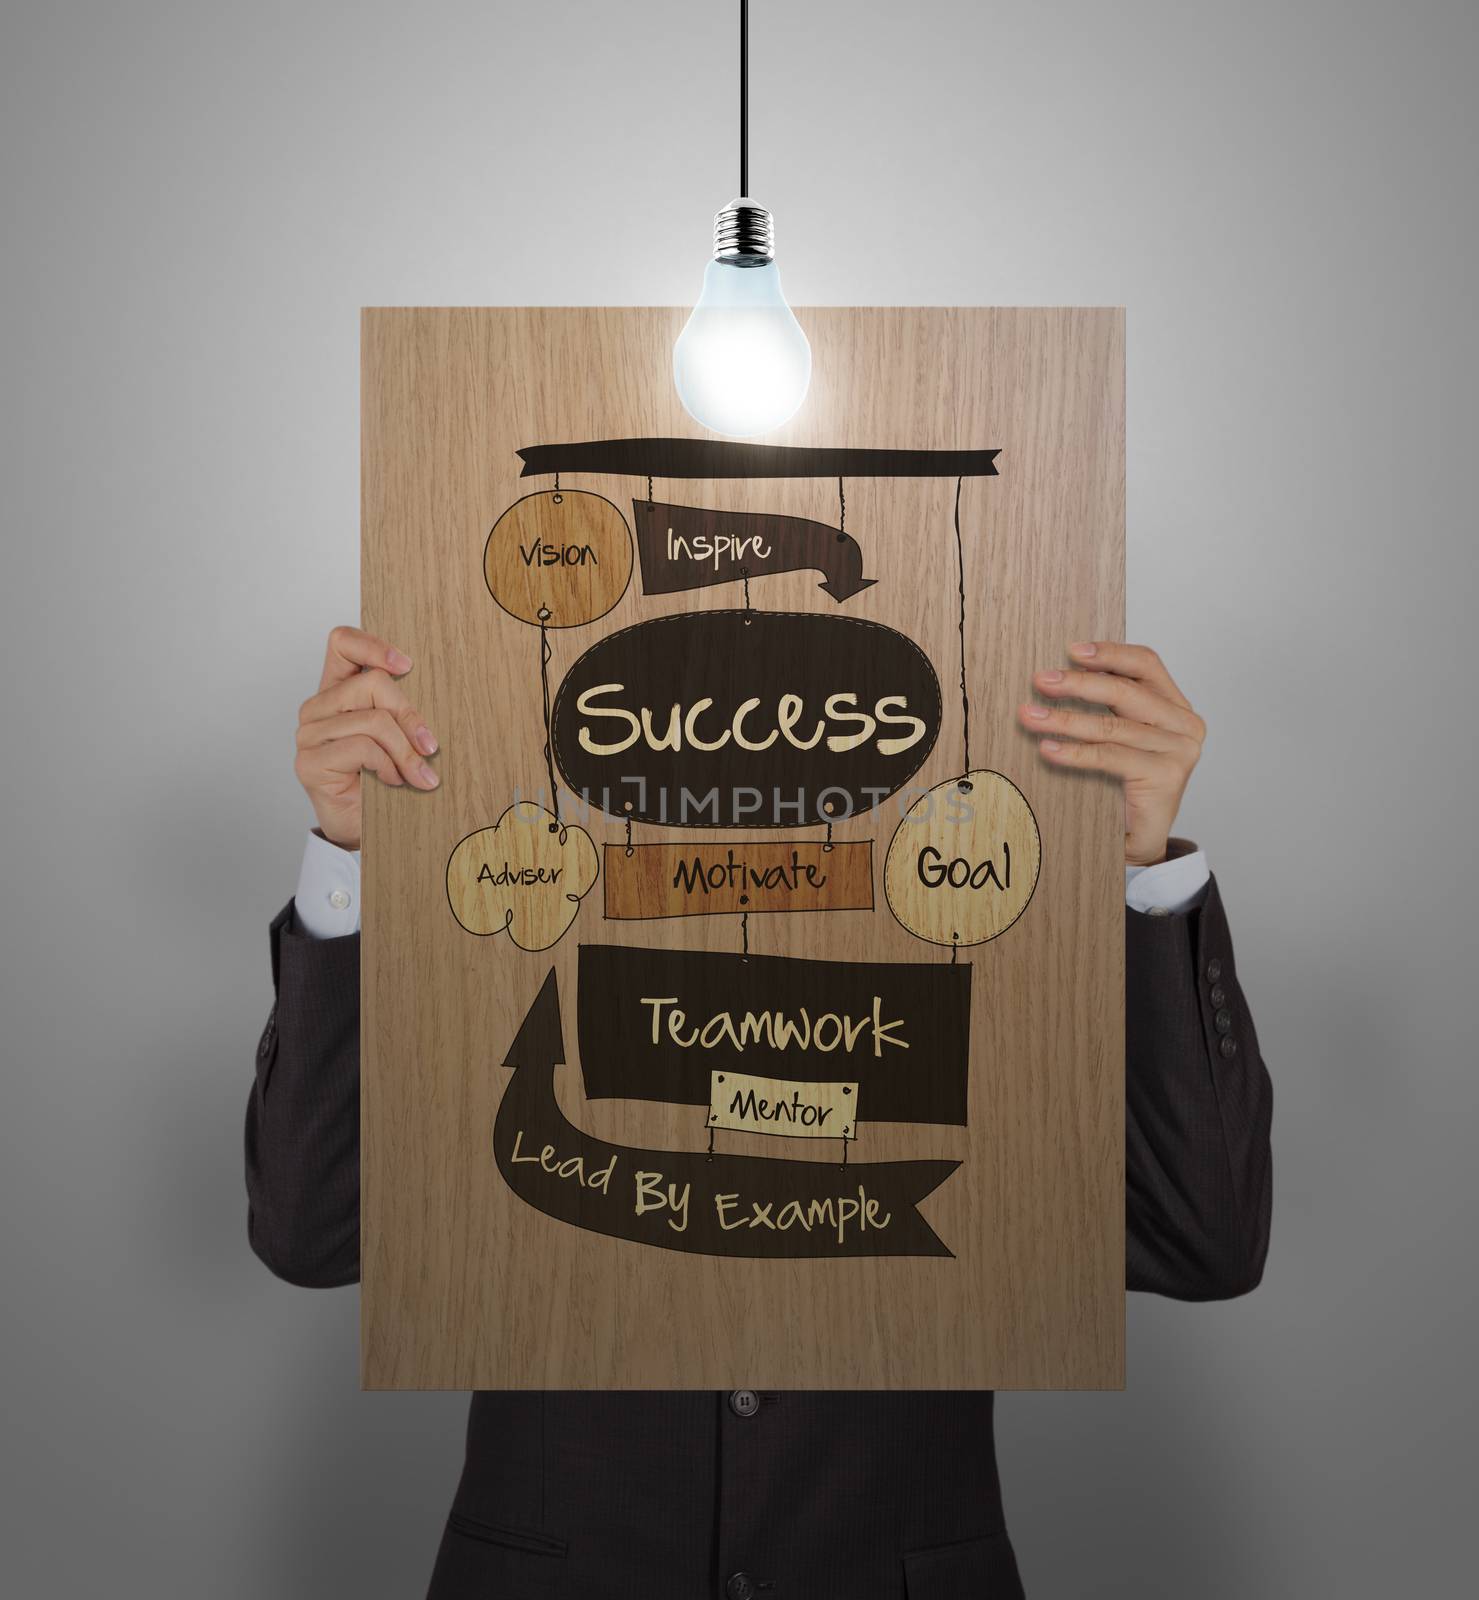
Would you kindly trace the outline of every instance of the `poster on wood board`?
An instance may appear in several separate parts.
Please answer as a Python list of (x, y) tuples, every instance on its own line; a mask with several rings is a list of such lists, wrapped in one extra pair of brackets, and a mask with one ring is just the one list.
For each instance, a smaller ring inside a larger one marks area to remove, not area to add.
[(1123, 637), (1123, 316), (1113, 309), (815, 309), (799, 313), (815, 351), (812, 394), (791, 424), (758, 442), (708, 436), (680, 409), (670, 375), (682, 309), (370, 309), (363, 316), (363, 622), (413, 657), (408, 688), (442, 743), (435, 793), (367, 785), (363, 864), (362, 1381), (370, 1388), (1118, 1388), (1123, 1377), (1123, 831), (1120, 795), (1109, 780), (1046, 766), (1014, 716), (1035, 668), (1061, 663), (1067, 640)]

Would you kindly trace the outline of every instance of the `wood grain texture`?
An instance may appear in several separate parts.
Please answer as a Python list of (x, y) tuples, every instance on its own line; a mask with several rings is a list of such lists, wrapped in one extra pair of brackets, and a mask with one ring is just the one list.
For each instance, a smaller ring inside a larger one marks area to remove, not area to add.
[[(951, 1159), (962, 1163), (920, 1209), (954, 1256), (761, 1260), (682, 1254), (586, 1232), (525, 1205), (501, 1179), (490, 1153), (491, 1129), (511, 1072), (499, 1064), (553, 966), (558, 976), (566, 1051), (555, 1085), (565, 1117), (604, 1141), (676, 1151), (702, 1150), (704, 1107), (584, 1097), (574, 1043), (578, 943), (738, 950), (736, 918), (605, 923), (599, 882), (558, 944), (537, 954), (465, 932), (448, 909), (446, 869), (453, 846), (544, 786), (539, 633), (492, 602), (484, 576), (484, 547), (498, 517), (536, 485), (520, 478), (520, 446), (630, 436), (701, 437), (672, 394), (669, 355), (684, 309), (369, 310), (363, 315), (363, 623), (413, 656), (410, 690), (441, 741), (441, 787), (430, 795), (368, 783), (364, 814), (362, 1381), (369, 1388), (827, 1388), (1116, 1388), (1123, 1382), (1123, 816), (1114, 783), (1046, 767), (1014, 717), (1033, 668), (1062, 661), (1066, 640), (1123, 637), (1123, 316), (1118, 310), (801, 309), (814, 350), (814, 388), (799, 417), (767, 442), (809, 446), (1000, 447), (999, 477), (966, 479), (960, 497), (968, 608), (971, 765), (1004, 773), (1029, 800), (1041, 837), (1041, 875), (1028, 909), (1003, 935), (958, 956), (973, 965), (968, 1127), (863, 1121), (851, 1160)], [(876, 582), (839, 608), (905, 633), (932, 659), (945, 694), (943, 727), (914, 791), (963, 772), (952, 478), (849, 479), (845, 522)], [(750, 948), (761, 954), (893, 962), (948, 962), (951, 954), (911, 936), (886, 909), (880, 873), (905, 790), (875, 813), (836, 824), (838, 840), (876, 840), (874, 910), (751, 919)], [(835, 481), (730, 480), (656, 486), (667, 500), (836, 521)], [(736, 606), (734, 586), (647, 596), (635, 578), (601, 621), (550, 634), (552, 685), (599, 636), (652, 617)], [(755, 580), (756, 607), (838, 612), (810, 570)], [(777, 1160), (817, 1155), (821, 1142), (724, 1131), (725, 1149)], [(576, 487), (624, 507), (646, 488), (629, 477), (582, 475)], [(622, 822), (594, 811), (578, 819), (599, 849), (624, 842)], [(745, 833), (696, 829), (681, 837), (737, 843)], [(673, 836), (639, 824), (637, 843)]]

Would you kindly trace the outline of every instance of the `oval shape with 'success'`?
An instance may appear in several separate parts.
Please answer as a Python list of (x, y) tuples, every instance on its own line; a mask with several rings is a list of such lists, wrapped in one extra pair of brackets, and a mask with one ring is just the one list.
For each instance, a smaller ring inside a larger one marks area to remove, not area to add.
[(569, 788), (611, 816), (675, 827), (769, 828), (826, 824), (869, 810), (900, 788), (924, 764), (940, 731), (940, 688), (933, 666), (918, 645), (897, 631), (864, 619), (816, 614), (720, 610), (651, 619), (603, 638), (574, 662), (558, 688), (551, 717), (553, 754)]

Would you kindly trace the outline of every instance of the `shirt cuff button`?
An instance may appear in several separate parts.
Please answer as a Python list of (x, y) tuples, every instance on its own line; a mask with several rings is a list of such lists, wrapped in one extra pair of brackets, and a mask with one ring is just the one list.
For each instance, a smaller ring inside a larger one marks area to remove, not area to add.
[(335, 910), (342, 911), (348, 908), (350, 901), (350, 895), (342, 889), (335, 889), (328, 897), (329, 903)]

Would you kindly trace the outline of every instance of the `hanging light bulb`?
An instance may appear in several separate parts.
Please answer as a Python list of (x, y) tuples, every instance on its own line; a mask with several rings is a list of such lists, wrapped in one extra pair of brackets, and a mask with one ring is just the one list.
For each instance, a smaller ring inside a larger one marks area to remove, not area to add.
[(811, 351), (805, 335), (785, 299), (773, 255), (771, 213), (741, 197), (716, 217), (714, 258), (706, 266), (701, 296), (674, 347), (674, 378), (680, 400), (693, 419), (719, 433), (743, 438), (766, 432), (790, 420), (804, 400), (810, 381)]
[(748, 2), (740, 0), (741, 197), (731, 202), (715, 219), (713, 258), (706, 267), (701, 295), (673, 350), (674, 381), (683, 406), (698, 423), (714, 431), (736, 437), (755, 436), (780, 426), (796, 413), (808, 392), (811, 368), (811, 346), (784, 297), (774, 256), (774, 231), (771, 213), (744, 196), (748, 188)]

